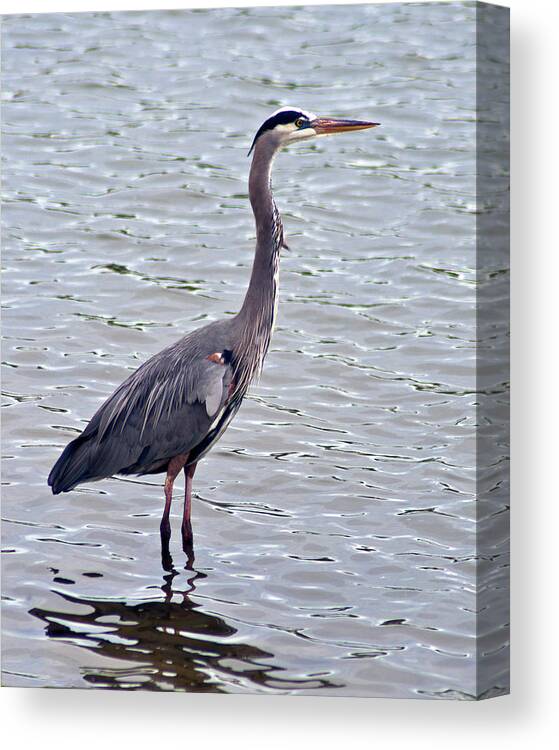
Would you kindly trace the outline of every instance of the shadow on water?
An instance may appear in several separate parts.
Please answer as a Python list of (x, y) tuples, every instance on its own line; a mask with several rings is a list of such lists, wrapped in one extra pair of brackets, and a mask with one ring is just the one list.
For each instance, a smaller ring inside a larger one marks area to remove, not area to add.
[[(195, 581), (206, 576), (194, 570), (185, 591), (174, 590), (172, 583), (177, 571), (165, 575), (161, 588), (165, 599), (132, 603), (77, 596), (55, 590), (52, 591), (81, 612), (72, 613), (36, 608), (30, 609), (30, 614), (46, 623), (45, 633), (49, 637), (79, 646), (107, 658), (119, 660), (120, 665), (113, 667), (81, 667), (83, 679), (92, 686), (111, 689), (140, 689), (158, 691), (236, 692), (247, 690), (251, 692), (293, 692), (340, 686), (325, 679), (289, 679), (281, 676), (284, 668), (265, 663), (274, 655), (242, 641), (238, 630), (222, 618), (201, 610), (201, 605), (192, 601), (189, 596), (195, 591)], [(83, 615), (83, 607), (90, 610)]]

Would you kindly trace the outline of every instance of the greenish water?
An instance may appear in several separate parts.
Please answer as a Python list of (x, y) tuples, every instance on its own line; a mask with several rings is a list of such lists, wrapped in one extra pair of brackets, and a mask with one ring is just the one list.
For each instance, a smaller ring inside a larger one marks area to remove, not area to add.
[[(4, 684), (8, 685), (413, 697), (469, 697), (475, 693), (475, 388), (475, 10), (466, 4), (366, 6), (15, 16), (3, 20), (4, 231), (3, 254), (3, 502)], [(188, 570), (179, 545), (180, 485), (172, 518), (174, 573), (161, 570), (158, 526), (164, 497), (158, 478), (106, 480), (54, 498), (45, 483), (48, 472), (65, 444), (81, 430), (102, 401), (141, 361), (200, 324), (237, 311), (251, 269), (254, 229), (247, 198), (248, 150), (253, 134), (269, 112), (288, 103), (322, 114), (377, 120), (382, 128), (292, 147), (276, 161), (274, 184), (290, 250), (282, 259), (279, 319), (263, 374), (222, 440), (197, 469), (193, 510), (196, 560)], [(493, 553), (498, 560), (506, 548), (497, 533)]]

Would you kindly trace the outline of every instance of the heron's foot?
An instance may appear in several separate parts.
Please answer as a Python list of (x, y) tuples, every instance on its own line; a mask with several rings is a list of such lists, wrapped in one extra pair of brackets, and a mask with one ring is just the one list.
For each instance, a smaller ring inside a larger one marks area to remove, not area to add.
[(160, 525), (161, 549), (161, 557), (163, 569), (169, 572), (173, 570), (173, 561), (169, 549), (169, 545), (171, 534), (171, 529), (169, 519), (163, 518)]
[(168, 547), (171, 536), (171, 529), (170, 522), (168, 518), (163, 518), (160, 525), (160, 533), (162, 545), (166, 545)]
[(182, 524), (181, 528), (182, 538), (182, 542), (183, 550), (187, 556), (193, 554), (193, 535), (191, 521), (187, 521)]
[(162, 545), (161, 552), (161, 560), (162, 568), (167, 572), (173, 572), (174, 570), (173, 560), (171, 555), (169, 549), (168, 545)]

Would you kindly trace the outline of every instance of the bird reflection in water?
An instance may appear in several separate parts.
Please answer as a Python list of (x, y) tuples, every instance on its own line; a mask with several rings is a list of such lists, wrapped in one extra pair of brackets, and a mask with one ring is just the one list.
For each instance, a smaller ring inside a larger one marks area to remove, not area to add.
[[(82, 647), (104, 657), (120, 661), (120, 666), (111, 667), (82, 667), (83, 680), (97, 687), (111, 689), (140, 689), (158, 691), (230, 692), (273, 692), (286, 693), (339, 686), (323, 678), (306, 677), (291, 679), (282, 676), (283, 668), (269, 664), (274, 654), (240, 641), (239, 630), (222, 618), (202, 610), (201, 605), (190, 598), (196, 588), (196, 582), (207, 575), (192, 569), (186, 590), (182, 591), (173, 588), (173, 581), (178, 573), (173, 571), (163, 576), (163, 600), (148, 600), (135, 603), (78, 596), (56, 590), (52, 590), (66, 602), (62, 612), (38, 608), (31, 609), (29, 613), (46, 623), (45, 633), (48, 637)], [(76, 613), (67, 612), (68, 603), (75, 606)]]
[[(174, 567), (173, 559), (170, 550), (169, 542), (170, 538), (161, 536), (161, 564), (164, 571), (171, 574), (170, 579), (171, 581), (177, 573)], [(187, 540), (183, 540), (183, 550), (186, 556), (187, 560), (185, 567), (186, 570), (194, 571), (194, 565), (195, 559), (193, 539), (192, 537)], [(191, 579), (192, 583), (196, 577), (196, 575)], [(166, 585), (161, 588), (165, 591)], [(194, 585), (192, 590), (194, 590)]]

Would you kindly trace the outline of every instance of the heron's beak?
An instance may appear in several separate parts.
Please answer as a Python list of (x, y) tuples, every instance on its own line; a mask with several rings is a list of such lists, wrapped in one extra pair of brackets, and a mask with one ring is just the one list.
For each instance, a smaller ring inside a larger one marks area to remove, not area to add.
[(321, 117), (319, 117), (309, 123), (309, 127), (315, 130), (317, 135), (327, 135), (376, 127), (381, 124), (379, 123), (355, 120)]

